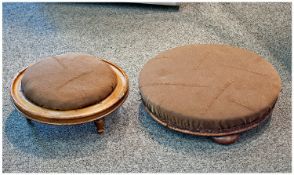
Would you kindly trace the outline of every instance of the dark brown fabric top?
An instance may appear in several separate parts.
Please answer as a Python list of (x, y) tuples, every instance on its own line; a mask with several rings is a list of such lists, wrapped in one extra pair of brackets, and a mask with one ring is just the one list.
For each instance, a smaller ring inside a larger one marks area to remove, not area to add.
[(277, 99), (281, 88), (281, 81), (277, 72), (270, 63), (258, 55), (245, 49), (237, 48), (226, 45), (188, 45), (169, 50), (159, 54), (148, 62), (140, 73), (139, 80), (139, 86), (141, 95), (143, 100), (149, 109), (159, 117), (163, 121), (169, 124), (178, 126), (179, 128), (191, 130), (219, 130), (242, 126), (258, 119), (270, 109)]
[(93, 56), (84, 54), (70, 53), (46, 58), (35, 64), (27, 68), (21, 81), (21, 87), (25, 97), (34, 103), (42, 107), (58, 110), (69, 110), (82, 108), (99, 102), (108, 96), (116, 86), (116, 76), (113, 70), (108, 64)]

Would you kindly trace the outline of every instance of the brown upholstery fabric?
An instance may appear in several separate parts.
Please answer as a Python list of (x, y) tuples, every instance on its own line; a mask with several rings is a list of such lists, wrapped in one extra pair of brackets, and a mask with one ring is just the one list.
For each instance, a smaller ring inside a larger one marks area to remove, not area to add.
[(256, 54), (246, 50), (225, 45), (188, 45), (169, 50), (161, 53), (147, 63), (140, 73), (139, 80), (139, 86), (141, 95), (144, 102), (150, 111), (167, 124), (178, 128), (192, 131), (219, 132), (232, 128), (241, 127), (262, 117), (274, 104), (278, 97), (281, 87), (281, 81), (277, 72), (271, 64)]
[(81, 108), (100, 102), (110, 94), (116, 86), (116, 75), (108, 64), (93, 56), (84, 54), (70, 53), (46, 58), (39, 62), (29, 67), (25, 72), (21, 81), (22, 89), (26, 98), (38, 105), (49, 109), (62, 110), (69, 110)]

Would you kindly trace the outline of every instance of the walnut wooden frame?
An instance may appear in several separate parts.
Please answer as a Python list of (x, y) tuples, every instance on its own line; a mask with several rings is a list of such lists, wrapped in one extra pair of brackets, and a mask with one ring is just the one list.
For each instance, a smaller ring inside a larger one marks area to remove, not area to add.
[(225, 145), (231, 144), (236, 142), (239, 138), (240, 134), (248, 130), (252, 129), (256, 127), (270, 118), (276, 102), (274, 104), (265, 114), (258, 119), (246, 125), (237, 127), (235, 128), (224, 131), (212, 132), (200, 132), (192, 131), (168, 124), (167, 122), (162, 120), (153, 113), (149, 109), (144, 103), (144, 100), (143, 103), (145, 107), (145, 109), (154, 120), (160, 124), (168, 128), (176, 131), (179, 132), (196, 136), (207, 136), (211, 138), (214, 142)]
[(32, 120), (43, 123), (55, 125), (72, 125), (85, 123), (90, 122), (94, 122), (97, 128), (98, 133), (104, 133), (104, 118), (109, 114), (116, 110), (120, 106), (121, 106), (126, 99), (128, 95), (129, 88), (128, 81), (128, 76), (121, 68), (114, 64), (105, 60), (101, 60), (111, 66), (117, 77), (117, 85), (111, 94), (102, 101), (96, 104), (83, 108), (75, 110), (69, 110), (65, 111), (53, 110), (41, 107), (34, 104), (27, 99), (25, 97), (21, 89), (21, 81), (24, 72), (27, 68), (24, 69), (17, 74), (13, 80), (11, 87), (11, 98), (15, 106), (29, 121)]

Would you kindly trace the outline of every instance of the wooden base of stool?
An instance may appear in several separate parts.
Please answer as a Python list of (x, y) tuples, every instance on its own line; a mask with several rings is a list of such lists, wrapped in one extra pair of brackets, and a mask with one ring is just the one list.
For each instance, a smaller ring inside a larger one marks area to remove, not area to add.
[(233, 135), (223, 136), (215, 137), (211, 137), (213, 141), (219, 144), (227, 145), (235, 143), (239, 138), (240, 135), (239, 134), (235, 134)]
[(94, 122), (96, 126), (97, 131), (100, 135), (101, 134), (103, 133), (105, 129), (105, 125), (104, 118), (100, 119), (95, 121)]

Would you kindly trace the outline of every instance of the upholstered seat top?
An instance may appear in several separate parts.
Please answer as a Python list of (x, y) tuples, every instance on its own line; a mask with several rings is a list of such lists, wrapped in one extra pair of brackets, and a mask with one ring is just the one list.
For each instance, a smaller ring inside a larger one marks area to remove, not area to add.
[(175, 48), (161, 53), (154, 58), (148, 61), (140, 73), (139, 80), (139, 85), (140, 91), (143, 101), (150, 111), (158, 117), (161, 121), (178, 128), (194, 131), (202, 131), (213, 132), (220, 131), (232, 128), (237, 128), (259, 119), (271, 109), (277, 100), (281, 87), (281, 81), (277, 72), (272, 65), (260, 56), (247, 50), (226, 45), (213, 45), (189, 45)]
[(99, 102), (106, 98), (113, 90), (116, 86), (116, 75), (110, 66), (100, 59), (90, 55), (74, 53), (70, 53), (46, 58), (27, 68), (21, 81), (21, 88), (26, 98), (37, 105), (45, 108), (57, 110), (70, 110), (82, 108)]

